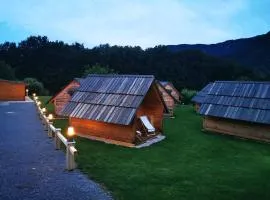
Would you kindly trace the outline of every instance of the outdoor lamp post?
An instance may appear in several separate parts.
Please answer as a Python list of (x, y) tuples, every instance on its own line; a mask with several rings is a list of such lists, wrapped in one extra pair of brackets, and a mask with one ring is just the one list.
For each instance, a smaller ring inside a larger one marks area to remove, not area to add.
[(53, 121), (53, 115), (51, 114), (49, 114), (47, 118), (48, 125), (47, 123), (48, 128), (47, 126), (48, 132), (48, 136), (51, 137), (52, 137), (52, 133), (51, 126), (53, 124), (52, 119)]
[(70, 126), (69, 128), (68, 126), (67, 132), (68, 140), (67, 138), (68, 142), (75, 142), (74, 139), (75, 133), (76, 135), (74, 128)]
[(67, 133), (67, 138), (66, 155), (66, 169), (69, 170), (73, 170), (76, 166), (75, 160), (74, 157), (74, 151), (75, 147), (74, 149), (75, 141), (74, 142), (75, 131), (74, 129), (71, 125), (69, 128), (68, 126)]

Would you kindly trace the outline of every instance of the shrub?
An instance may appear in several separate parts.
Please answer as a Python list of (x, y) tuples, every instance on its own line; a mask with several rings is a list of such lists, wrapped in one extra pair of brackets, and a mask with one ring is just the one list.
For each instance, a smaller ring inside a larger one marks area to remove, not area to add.
[(197, 92), (198, 91), (194, 90), (187, 89), (186, 88), (182, 90), (181, 93), (183, 96), (183, 98), (182, 103), (187, 104), (191, 104), (191, 100), (193, 97), (194, 96), (195, 96)]
[(49, 92), (44, 87), (43, 83), (34, 78), (26, 78), (25, 77), (24, 82), (27, 86), (27, 87), (29, 90), (29, 94), (31, 95), (32, 93), (36, 93), (38, 95), (44, 95), (44, 96), (48, 95)]

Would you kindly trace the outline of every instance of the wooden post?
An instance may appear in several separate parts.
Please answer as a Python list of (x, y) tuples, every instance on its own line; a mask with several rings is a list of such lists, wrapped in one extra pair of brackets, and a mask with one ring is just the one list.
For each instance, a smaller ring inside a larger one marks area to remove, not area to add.
[(202, 132), (206, 132), (206, 117), (204, 115), (203, 120), (203, 125), (202, 123), (203, 126), (201, 130)]
[(61, 132), (61, 128), (56, 128), (55, 131), (55, 146), (56, 150), (59, 150), (60, 149), (61, 141), (58, 136), (57, 133), (57, 132)]
[(41, 113), (41, 118), (43, 126), (44, 126), (44, 130), (47, 131), (49, 130), (49, 120), (47, 120), (46, 116), (42, 114)]
[(75, 158), (76, 153), (77, 155), (77, 151), (74, 146), (75, 144), (75, 142), (68, 142), (66, 148), (66, 169), (70, 171), (71, 170), (75, 169), (76, 167)]
[(47, 128), (48, 132), (48, 136), (51, 137), (53, 137), (53, 133), (51, 127), (51, 126), (53, 123), (49, 121), (48, 122)]

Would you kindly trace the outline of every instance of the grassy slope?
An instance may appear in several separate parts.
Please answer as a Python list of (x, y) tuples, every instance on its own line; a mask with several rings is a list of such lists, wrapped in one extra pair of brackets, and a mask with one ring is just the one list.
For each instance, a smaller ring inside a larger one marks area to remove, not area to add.
[(270, 195), (270, 172), (269, 168), (270, 164), (270, 146), (267, 144), (263, 144), (251, 141), (247, 141), (221, 135), (207, 134), (201, 132), (201, 117), (195, 114), (192, 108), (188, 106), (176, 108), (176, 118), (166, 120), (164, 125), (165, 135), (168, 137), (163, 141), (148, 148), (138, 149), (131, 149), (78, 138), (76, 146), (79, 150), (78, 162), (81, 170), (110, 190), (117, 199), (154, 199), (223, 199), (269, 199)]

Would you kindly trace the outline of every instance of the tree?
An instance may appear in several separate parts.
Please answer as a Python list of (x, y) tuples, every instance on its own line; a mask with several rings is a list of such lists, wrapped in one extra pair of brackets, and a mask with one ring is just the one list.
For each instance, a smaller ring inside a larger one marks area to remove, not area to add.
[(17, 79), (15, 77), (15, 72), (13, 68), (11, 68), (11, 66), (7, 64), (3, 61), (0, 61), (0, 79), (13, 80)]
[(196, 90), (191, 90), (184, 88), (181, 92), (182, 96), (183, 94), (183, 99), (182, 103), (186, 104), (190, 104), (191, 102), (191, 98), (192, 100), (193, 96), (195, 96), (197, 92)]
[(98, 64), (96, 64), (92, 66), (88, 65), (87, 64), (84, 68), (84, 71), (83, 76), (85, 77), (89, 74), (111, 74), (109, 73), (113, 74), (117, 74), (114, 70), (108, 67), (109, 66), (104, 67)]
[[(262, 60), (264, 65), (263, 69), (243, 66), (241, 63), (236, 63), (231, 59), (227, 59), (206, 54), (205, 51), (200, 50), (184, 49), (180, 51), (173, 51), (167, 46), (158, 46), (144, 50), (139, 47), (119, 46), (106, 44), (95, 47), (91, 49), (85, 47), (81, 44), (75, 42), (71, 45), (60, 41), (51, 41), (45, 36), (32, 36), (22, 41), (19, 44), (6, 42), (0, 45), (0, 59), (12, 66), (16, 73), (16, 78), (23, 80), (26, 77), (33, 77), (42, 82), (53, 95), (76, 77), (86, 76), (90, 73), (101, 74), (111, 73), (134, 74), (152, 74), (159, 80), (167, 80), (173, 82), (176, 88), (180, 90), (184, 88), (199, 90), (208, 83), (217, 80), (237, 80), (237, 79), (270, 81), (270, 63), (263, 59), (260, 59), (261, 51), (257, 51), (256, 57), (258, 61)], [(267, 43), (269, 36), (263, 40), (262, 43)], [(13, 72), (7, 72), (8, 76)], [(0, 72), (2, 77), (4, 73)]]
[(26, 78), (25, 77), (24, 82), (27, 86), (27, 87), (29, 90), (29, 94), (36, 93), (39, 95), (48, 95), (48, 91), (44, 88), (43, 83), (34, 78)]

